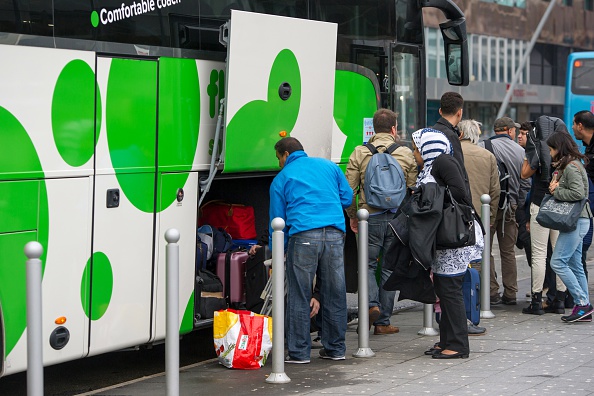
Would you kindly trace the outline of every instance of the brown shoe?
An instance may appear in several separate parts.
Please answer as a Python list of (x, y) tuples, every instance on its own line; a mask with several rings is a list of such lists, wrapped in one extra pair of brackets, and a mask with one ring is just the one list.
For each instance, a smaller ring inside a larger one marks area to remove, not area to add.
[(379, 307), (375, 306), (369, 309), (369, 328), (371, 331), (371, 327), (375, 321), (379, 318), (380, 314), (380, 310)]
[(374, 329), (374, 335), (379, 335), (394, 334), (399, 332), (399, 328), (395, 326), (389, 325), (376, 325)]

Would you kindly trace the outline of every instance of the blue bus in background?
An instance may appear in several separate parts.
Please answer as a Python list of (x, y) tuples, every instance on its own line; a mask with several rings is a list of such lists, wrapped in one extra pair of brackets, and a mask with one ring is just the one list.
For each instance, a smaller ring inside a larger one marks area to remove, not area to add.
[[(565, 98), (564, 120), (572, 137), (573, 135), (572, 127), (574, 114), (582, 110), (588, 110), (594, 113), (594, 51), (589, 52), (576, 52), (569, 55), (568, 59)], [(582, 146), (577, 145), (583, 150)]]

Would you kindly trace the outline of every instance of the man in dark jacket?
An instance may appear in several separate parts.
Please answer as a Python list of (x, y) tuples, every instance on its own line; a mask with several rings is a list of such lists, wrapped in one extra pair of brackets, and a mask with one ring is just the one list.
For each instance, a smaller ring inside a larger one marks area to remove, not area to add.
[(440, 102), (440, 107), (439, 112), (441, 117), (432, 128), (443, 132), (450, 142), (453, 149), (453, 156), (458, 160), (464, 171), (465, 176), (466, 175), (466, 171), (464, 167), (464, 159), (459, 138), (460, 133), (457, 127), (462, 118), (464, 100), (461, 95), (455, 92), (447, 92), (442, 95)]

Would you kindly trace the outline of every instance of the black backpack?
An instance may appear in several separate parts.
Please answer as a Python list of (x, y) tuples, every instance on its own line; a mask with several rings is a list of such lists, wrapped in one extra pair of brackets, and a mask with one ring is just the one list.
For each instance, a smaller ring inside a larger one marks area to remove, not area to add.
[(509, 193), (509, 180), (511, 176), (508, 171), (507, 166), (495, 156), (491, 139), (486, 139), (488, 140), (484, 140), (484, 147), (494, 155), (496, 159), (498, 170), (500, 186), (500, 196), (498, 208), (501, 209), (506, 209), (510, 204)]

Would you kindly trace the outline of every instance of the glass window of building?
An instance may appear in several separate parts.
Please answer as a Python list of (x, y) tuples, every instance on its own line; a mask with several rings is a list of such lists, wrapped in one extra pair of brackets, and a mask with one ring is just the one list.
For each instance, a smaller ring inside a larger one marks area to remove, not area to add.
[(594, 11), (594, 0), (584, 0), (584, 9), (587, 11)]
[(438, 33), (437, 29), (429, 28), (425, 28), (426, 52), (426, 59), (427, 77), (437, 77), (437, 50), (438, 46), (437, 42), (438, 38)]

